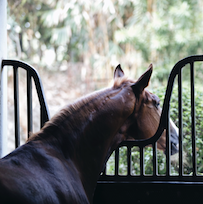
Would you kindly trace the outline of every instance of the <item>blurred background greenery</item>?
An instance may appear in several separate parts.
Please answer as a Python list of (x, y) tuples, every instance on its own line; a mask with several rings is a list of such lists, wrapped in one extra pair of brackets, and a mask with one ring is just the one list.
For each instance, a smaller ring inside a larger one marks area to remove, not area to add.
[[(163, 100), (168, 77), (171, 70), (175, 63), (181, 59), (190, 55), (203, 54), (203, 1), (198, 0), (87, 0), (8, 0), (8, 58), (21, 59), (37, 68), (41, 75), (49, 107), (53, 116), (57, 108), (84, 94), (108, 85), (112, 78), (114, 68), (120, 63), (127, 75), (137, 79), (152, 62), (154, 66), (154, 71), (150, 88)], [(184, 173), (191, 174), (191, 149), (190, 114), (189, 77), (189, 73), (186, 69), (183, 74), (184, 88), (183, 94), (184, 110)], [(202, 106), (202, 91), (203, 70), (202, 63), (199, 63), (195, 70), (195, 77), (197, 86), (196, 99), (197, 125), (196, 129), (197, 135), (198, 173), (203, 172), (202, 159), (203, 155)], [(152, 173), (152, 152), (150, 147), (145, 149), (145, 167), (147, 175)], [(178, 116), (177, 91), (174, 91), (174, 97), (171, 104), (171, 116), (178, 125)], [(133, 166), (132, 173), (139, 174), (139, 155), (138, 150), (135, 146), (132, 155)], [(158, 156), (159, 166), (159, 174), (165, 174), (165, 156), (160, 151)], [(120, 173), (126, 174), (126, 148), (120, 150), (122, 155)], [(177, 158), (172, 161), (172, 173), (176, 174), (178, 170)], [(107, 170), (110, 175), (113, 171), (114, 165), (111, 157)]]
[(119, 62), (132, 77), (137, 77), (147, 68), (148, 64), (152, 62), (155, 66), (155, 71), (154, 75), (160, 82), (167, 80), (169, 72), (175, 63), (182, 58), (190, 55), (202, 53), (203, 47), (203, 34), (202, 30), (203, 20), (203, 2), (200, 0), (164, 0), (160, 1), (156, 0), (96, 0), (49, 0), (45, 1), (39, 0), (8, 0), (8, 57), (21, 59), (34, 65), (38, 68), (39, 67), (54, 71), (64, 71), (74, 66), (74, 74), (78, 74), (80, 80), (102, 80), (107, 81), (112, 77), (110, 68), (114, 68)]

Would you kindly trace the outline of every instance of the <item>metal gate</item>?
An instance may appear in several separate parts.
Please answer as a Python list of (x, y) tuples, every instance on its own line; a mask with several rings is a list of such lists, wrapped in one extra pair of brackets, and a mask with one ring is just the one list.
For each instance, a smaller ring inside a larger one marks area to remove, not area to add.
[[(146, 140), (132, 141), (128, 141), (121, 143), (115, 152), (115, 168), (113, 175), (108, 175), (105, 170), (98, 181), (93, 203), (101, 203), (106, 204), (111, 203), (147, 203), (152, 201), (158, 203), (165, 200), (176, 203), (186, 201), (186, 202), (190, 201), (194, 203), (194, 199), (200, 199), (203, 188), (203, 176), (197, 173), (196, 141), (195, 120), (195, 94), (194, 77), (195, 63), (199, 61), (203, 61), (203, 55), (199, 55), (197, 56), (190, 56), (180, 61), (175, 65), (170, 74), (164, 100), (160, 123), (157, 131), (153, 137)], [(39, 76), (34, 68), (20, 61), (8, 60), (3, 60), (2, 66), (12, 66), (14, 73), (14, 86), (15, 116), (15, 135), (16, 147), (19, 146), (19, 121), (18, 78), (18, 67), (27, 70), (27, 86), (28, 134), (32, 129), (32, 114), (31, 77), (34, 80), (38, 94), (41, 110), (41, 128), (49, 118), (48, 110)], [(191, 110), (191, 119), (192, 161), (192, 175), (185, 175), (183, 171), (183, 122), (182, 117), (183, 113), (182, 96), (182, 69), (189, 69), (190, 80)], [(179, 167), (177, 175), (171, 175), (170, 136), (169, 124), (170, 112), (170, 102), (175, 79), (178, 83), (178, 108), (179, 144), (178, 161)], [(157, 141), (165, 129), (167, 135), (166, 146), (166, 172), (163, 176), (158, 173), (157, 156)], [(145, 172), (144, 147), (150, 144), (152, 145), (153, 165), (153, 175), (146, 175)], [(139, 175), (133, 175), (131, 171), (132, 167), (131, 157), (132, 159), (132, 147), (139, 147), (140, 163), (140, 171)], [(127, 175), (119, 175), (119, 149), (123, 147), (127, 148)]]
[(40, 125), (42, 128), (43, 124), (49, 120), (49, 113), (47, 104), (45, 98), (41, 80), (39, 75), (37, 71), (30, 65), (21, 61), (13, 60), (3, 60), (2, 63), (2, 69), (3, 69), (7, 66), (12, 66), (13, 70), (13, 75), (14, 103), (14, 111), (15, 131), (15, 148), (17, 148), (20, 144), (20, 129), (19, 108), (19, 78), (18, 73), (19, 69), (23, 69), (26, 70), (26, 76), (27, 94), (26, 92), (27, 98), (27, 134), (29, 138), (29, 133), (32, 132), (33, 128), (33, 122), (32, 101), (32, 79), (34, 82), (38, 97), (40, 106)]
[[(120, 145), (115, 151), (115, 171), (113, 175), (107, 175), (105, 170), (99, 180), (97, 186), (94, 199), (94, 203), (137, 203), (162, 202), (164, 201), (176, 203), (190, 202), (194, 203), (196, 199), (201, 199), (202, 195), (201, 194), (203, 190), (203, 175), (197, 173), (196, 137), (195, 124), (196, 124), (195, 117), (195, 78), (194, 80), (195, 63), (199, 61), (203, 61), (203, 55), (191, 56), (181, 60), (174, 66), (170, 74), (164, 100), (160, 123), (157, 131), (153, 137), (147, 140), (139, 141), (126, 141), (120, 144)], [(184, 174), (183, 169), (183, 119), (182, 84), (182, 73), (183, 69), (189, 69), (190, 81), (190, 93), (191, 102), (190, 100), (191, 108), (191, 137), (192, 145), (191, 143), (192, 153), (192, 173), (189, 175)], [(178, 109), (179, 143), (178, 162), (179, 166), (178, 175), (171, 175), (170, 134), (169, 126), (170, 114), (170, 102), (175, 80), (177, 79), (178, 86)], [(158, 174), (157, 157), (157, 141), (165, 129), (167, 135), (166, 144), (166, 173), (163, 175)], [(153, 175), (145, 175), (144, 164), (144, 147), (152, 143), (153, 165)], [(132, 175), (131, 168), (131, 151), (134, 146), (138, 146), (140, 150), (140, 175)], [(127, 148), (127, 175), (119, 175), (119, 150), (122, 146)]]

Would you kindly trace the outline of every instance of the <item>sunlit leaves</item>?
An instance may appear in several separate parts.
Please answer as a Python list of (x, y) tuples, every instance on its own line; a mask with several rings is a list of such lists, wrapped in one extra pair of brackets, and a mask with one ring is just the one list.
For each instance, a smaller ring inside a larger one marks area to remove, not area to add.
[[(12, 15), (19, 25), (13, 26), (20, 29), (19, 33), (26, 36), (31, 30), (35, 34), (37, 31), (40, 35), (40, 39), (34, 35), (29, 40), (38, 40), (40, 46), (45, 45), (56, 50), (58, 46), (64, 46), (64, 59), (80, 59), (81, 62), (87, 61), (86, 55), (91, 57), (92, 64), (88, 66), (92, 67), (98, 59), (103, 60), (102, 64), (109, 66), (116, 59), (120, 59), (124, 67), (126, 66), (136, 70), (136, 67), (140, 67), (140, 63), (144, 67), (149, 63), (153, 62), (156, 67), (163, 68), (158, 77), (161, 81), (173, 64), (180, 59), (189, 55), (202, 53), (203, 48), (203, 44), (202, 40), (203, 36), (202, 28), (203, 24), (203, 11), (202, 13), (203, 3), (199, 0), (171, 0), (155, 1), (131, 0), (127, 1), (121, 0), (116, 1), (112, 0), (49, 0), (45, 1), (39, 0), (32, 0), (17, 1), (9, 0), (9, 17)], [(134, 54), (139, 57), (139, 63), (135, 63)], [(134, 63), (127, 63), (132, 60)], [(67, 54), (72, 56), (67, 58)], [(13, 29), (12, 31), (17, 32)]]
[(64, 45), (69, 42), (71, 35), (72, 34), (71, 31), (70, 27), (63, 27), (61, 28), (55, 28), (54, 31), (53, 35), (51, 37), (51, 41), (52, 43), (56, 43), (58, 45)]

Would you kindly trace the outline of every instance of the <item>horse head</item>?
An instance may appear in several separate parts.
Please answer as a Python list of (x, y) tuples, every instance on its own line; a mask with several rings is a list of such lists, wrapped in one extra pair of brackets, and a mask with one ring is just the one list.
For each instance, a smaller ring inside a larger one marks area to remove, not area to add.
[[(160, 106), (160, 99), (155, 95), (147, 90), (146, 87), (148, 86), (153, 70), (152, 64), (151, 63), (148, 69), (137, 81), (130, 81), (132, 90), (134, 94), (135, 98), (134, 110), (133, 112), (119, 130), (116, 139), (118, 139), (122, 134), (124, 140), (134, 140), (147, 139), (153, 136), (156, 132), (158, 128), (160, 120), (162, 110)], [(178, 152), (178, 129), (170, 118), (170, 123), (171, 145), (171, 155), (172, 155)], [(164, 131), (161, 136), (157, 142), (157, 148), (165, 152), (166, 148), (166, 131)], [(120, 81), (125, 77), (123, 71), (119, 65), (115, 70), (114, 75), (114, 81), (118, 80)], [(119, 82), (114, 82), (117, 83)]]

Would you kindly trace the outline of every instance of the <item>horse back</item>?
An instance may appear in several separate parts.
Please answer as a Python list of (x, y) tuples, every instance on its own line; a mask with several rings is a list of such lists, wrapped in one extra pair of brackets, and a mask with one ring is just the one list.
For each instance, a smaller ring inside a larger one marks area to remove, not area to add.
[(40, 149), (38, 146), (31, 143), (29, 143), (22, 146), (7, 156), (0, 160), (0, 196), (2, 204), (19, 203), (23, 204), (26, 203), (32, 204), (36, 203), (41, 204), (50, 203), (48, 204), (75, 203), (89, 203), (79, 177), (79, 174), (71, 161), (64, 158), (58, 153), (52, 153), (55, 151), (50, 151), (40, 145)]

